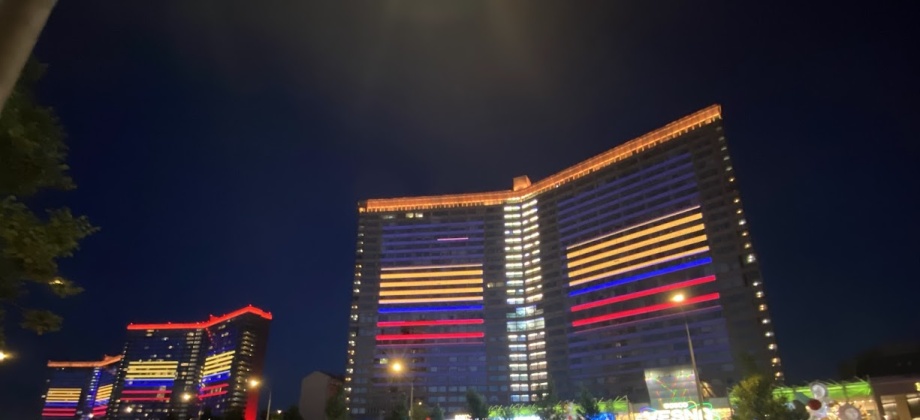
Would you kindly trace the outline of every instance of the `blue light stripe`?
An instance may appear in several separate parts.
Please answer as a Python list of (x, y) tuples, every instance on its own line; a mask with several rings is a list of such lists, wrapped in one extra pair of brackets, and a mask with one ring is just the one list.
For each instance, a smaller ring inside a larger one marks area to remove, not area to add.
[[(646, 183), (651, 179), (657, 179), (683, 169), (692, 169), (692, 162), (689, 155), (685, 154), (650, 166), (639, 170), (631, 174), (607, 183), (599, 187), (582, 192), (571, 198), (559, 201), (559, 206), (565, 208), (560, 210), (561, 215), (569, 213), (590, 203), (600, 198), (608, 197), (613, 193), (620, 192), (625, 189), (632, 188), (640, 184)], [(593, 194), (596, 196), (589, 201), (579, 203), (573, 206), (568, 205)], [(669, 169), (665, 171), (661, 171), (665, 167), (672, 164), (679, 164), (679, 167)], [(639, 177), (650, 173), (655, 175), (648, 178), (639, 178)]]
[(168, 386), (175, 381), (172, 379), (159, 379), (161, 380), (153, 379), (148, 379), (146, 380), (126, 380), (126, 386), (133, 387), (153, 387)]
[(455, 222), (433, 223), (414, 223), (410, 221), (405, 221), (408, 223), (388, 225), (383, 226), (383, 231), (406, 230), (410, 230), (428, 228), (456, 227), (469, 226), (480, 226), (484, 224), (484, 221), (480, 220), (472, 220), (474, 221)]
[(600, 284), (590, 287), (569, 292), (569, 296), (571, 297), (625, 284), (645, 279), (675, 272), (689, 268), (695, 267), (711, 263), (712, 259), (708, 257), (660, 269)]
[(483, 305), (470, 305), (468, 306), (444, 306), (422, 307), (394, 308), (383, 308), (379, 309), (379, 313), (402, 313), (425, 312), (438, 312), (461, 311), (474, 311), (483, 310)]
[(202, 378), (202, 382), (210, 382), (218, 380), (222, 380), (224, 376), (229, 379), (230, 373), (229, 368), (228, 370), (208, 375), (207, 375)]

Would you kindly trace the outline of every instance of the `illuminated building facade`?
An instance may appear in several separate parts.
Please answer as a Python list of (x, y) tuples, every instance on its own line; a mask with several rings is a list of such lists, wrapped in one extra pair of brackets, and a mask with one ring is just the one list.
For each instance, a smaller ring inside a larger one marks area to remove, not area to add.
[(202, 411), (209, 410), (214, 416), (221, 416), (233, 411), (241, 412), (246, 420), (256, 420), (259, 390), (251, 381), (261, 379), (271, 314), (255, 307), (249, 306), (220, 317), (211, 317), (208, 321), (192, 323), (130, 324), (122, 363), (119, 369), (114, 391), (114, 401), (107, 414), (112, 419), (132, 419), (159, 418), (172, 415), (180, 419), (197, 418)]
[[(533, 184), (526, 176), (514, 179), (513, 190), (484, 193), (368, 200), (359, 204), (358, 236), (345, 383), (351, 413), (357, 418), (375, 418), (411, 393), (419, 402), (443, 407), (449, 415), (465, 411), (465, 392), (470, 386), (484, 395), (488, 404), (524, 404), (534, 401), (552, 380), (561, 398), (573, 398), (583, 386), (599, 397), (629, 396), (630, 400), (676, 404), (698, 396), (696, 388), (673, 384), (696, 383), (692, 369), (688, 381), (668, 379), (691, 365), (685, 323), (689, 326), (705, 397), (725, 397), (726, 388), (739, 379), (738, 355), (747, 354), (780, 379), (782, 374), (759, 269), (722, 128), (721, 109), (713, 105)], [(653, 397), (647, 381), (657, 381)], [(678, 293), (686, 298), (679, 304), (673, 300)]]
[(74, 362), (48, 361), (48, 366), (51, 370), (51, 375), (45, 395), (41, 418), (45, 420), (76, 419), (104, 419), (111, 395), (118, 365), (121, 360), (120, 356), (107, 356), (100, 361)]

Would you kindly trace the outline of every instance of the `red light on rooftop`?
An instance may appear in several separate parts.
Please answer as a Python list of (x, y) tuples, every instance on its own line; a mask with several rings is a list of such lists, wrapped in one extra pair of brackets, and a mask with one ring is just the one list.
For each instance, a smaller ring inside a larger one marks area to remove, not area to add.
[(270, 320), (273, 318), (271, 313), (250, 305), (219, 317), (210, 315), (209, 320), (204, 322), (180, 323), (173, 324), (168, 322), (157, 324), (129, 324), (127, 330), (145, 330), (168, 329), (198, 329), (210, 327), (221, 322), (229, 320), (248, 313), (257, 315), (265, 319)]

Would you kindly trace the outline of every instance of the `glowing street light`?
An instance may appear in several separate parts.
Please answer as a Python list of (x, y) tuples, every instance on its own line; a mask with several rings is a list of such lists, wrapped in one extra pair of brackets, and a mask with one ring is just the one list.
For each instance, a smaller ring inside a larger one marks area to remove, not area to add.
[[(414, 378), (407, 374), (407, 378), (410, 383), (410, 391), (408, 404), (408, 413), (410, 418), (411, 418), (414, 405)], [(394, 374), (399, 375), (403, 374), (404, 368), (403, 364), (399, 361), (395, 361), (389, 364), (389, 368)]]
[(191, 395), (188, 393), (183, 393), (182, 396), (182, 400), (185, 401), (189, 401), (191, 399)]
[[(269, 420), (271, 409), (272, 391), (271, 387), (268, 387), (268, 407), (267, 405), (265, 420)], [(250, 389), (257, 389), (261, 385), (261, 381), (256, 378), (251, 378), (249, 381)]]
[(689, 327), (688, 319), (684, 310), (684, 303), (686, 299), (684, 294), (678, 293), (671, 298), (672, 302), (676, 303), (683, 317), (691, 361), (696, 386), (700, 403), (698, 406), (698, 410), (704, 401), (704, 397), (701, 384), (701, 380), (695, 359), (695, 355)]
[(6, 360), (7, 359), (11, 358), (11, 355), (1, 350), (0, 351), (0, 362), (2, 362)]

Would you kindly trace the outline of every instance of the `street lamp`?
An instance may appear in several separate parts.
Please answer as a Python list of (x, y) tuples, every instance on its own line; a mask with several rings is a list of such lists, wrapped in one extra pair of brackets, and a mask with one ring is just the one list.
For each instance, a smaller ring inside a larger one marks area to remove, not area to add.
[[(268, 402), (266, 412), (265, 420), (269, 420), (271, 411), (272, 389), (269, 387), (267, 387), (268, 393)], [(248, 381), (251, 389), (257, 389), (262, 383), (258, 378), (253, 378)]]
[(672, 297), (672, 302), (676, 303), (683, 317), (691, 361), (692, 368), (694, 375), (695, 383), (698, 394), (699, 402), (697, 406), (697, 410), (701, 410), (704, 398), (702, 390), (701, 381), (695, 358), (694, 349), (689, 328), (688, 319), (684, 310), (684, 306), (685, 296), (682, 294), (677, 294)]
[[(410, 391), (408, 405), (408, 413), (410, 420), (412, 417), (412, 413), (414, 406), (414, 378), (412, 378), (410, 373), (406, 373), (407, 378), (410, 383)], [(402, 363), (398, 361), (394, 361), (394, 362), (390, 364), (390, 370), (397, 375), (401, 375), (404, 370), (404, 367)]]
[(188, 393), (183, 393), (182, 396), (182, 400), (185, 401), (189, 401), (191, 399), (191, 395)]
[(11, 357), (11, 355), (1, 350), (0, 351), (0, 362), (2, 362)]

